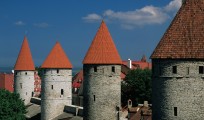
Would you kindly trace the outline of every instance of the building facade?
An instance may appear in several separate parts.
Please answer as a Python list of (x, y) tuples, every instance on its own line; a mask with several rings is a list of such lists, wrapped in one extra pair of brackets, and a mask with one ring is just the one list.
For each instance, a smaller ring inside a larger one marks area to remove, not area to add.
[(181, 119), (190, 120), (200, 120), (204, 119), (204, 90), (203, 92), (204, 86), (203, 76), (204, 74), (204, 39), (203, 35), (204, 29), (203, 30), (204, 18), (204, 0), (184, 0), (182, 5), (180, 9), (169, 27), (154, 51), (151, 57), (153, 66), (153, 79), (152, 83), (153, 87), (153, 97), (152, 101), (153, 107), (153, 120), (183, 120)]

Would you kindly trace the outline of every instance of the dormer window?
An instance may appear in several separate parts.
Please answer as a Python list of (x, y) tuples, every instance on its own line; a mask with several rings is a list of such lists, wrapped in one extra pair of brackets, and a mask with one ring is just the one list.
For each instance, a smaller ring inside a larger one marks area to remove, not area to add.
[(172, 73), (177, 74), (177, 66), (173, 66), (172, 69)]

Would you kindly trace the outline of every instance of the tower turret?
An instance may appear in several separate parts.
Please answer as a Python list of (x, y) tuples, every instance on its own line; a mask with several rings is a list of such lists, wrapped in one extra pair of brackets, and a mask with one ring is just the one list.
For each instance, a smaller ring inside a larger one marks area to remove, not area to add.
[(32, 96), (33, 96), (34, 92), (34, 71), (35, 69), (31, 53), (29, 46), (28, 41), (26, 37), (24, 37), (24, 39), (16, 62), (14, 68), (15, 72), (14, 73), (14, 92), (19, 93), (21, 98), (24, 100), (25, 105), (29, 103)]
[(121, 98), (121, 80), (120, 76), (121, 70), (121, 65), (122, 61), (119, 55), (111, 36), (106, 25), (104, 21), (103, 20), (100, 26), (100, 27), (93, 40), (83, 61), (84, 77), (83, 90), (84, 102), (83, 100), (84, 108), (84, 115), (83, 119), (86, 120), (114, 120), (118, 119), (119, 115), (120, 104)]
[(41, 105), (41, 119), (44, 120), (49, 120), (54, 118), (60, 114), (63, 113), (64, 107), (66, 105), (71, 105), (72, 99), (72, 88), (71, 90), (72, 82), (72, 66), (69, 60), (61, 46), (59, 42), (57, 42), (48, 56), (44, 62), (41, 67), (42, 68), (44, 69), (43, 77), (41, 85), (42, 85), (41, 90), (42, 88)]
[(203, 27), (204, 21), (204, 0), (185, 0), (177, 14), (169, 27), (159, 43), (155, 49), (151, 57), (153, 66), (153, 78), (152, 85), (153, 97), (152, 101), (153, 109), (153, 120), (198, 120), (204, 119), (204, 90), (204, 83), (203, 79), (204, 75), (204, 39), (203, 35), (204, 31)]

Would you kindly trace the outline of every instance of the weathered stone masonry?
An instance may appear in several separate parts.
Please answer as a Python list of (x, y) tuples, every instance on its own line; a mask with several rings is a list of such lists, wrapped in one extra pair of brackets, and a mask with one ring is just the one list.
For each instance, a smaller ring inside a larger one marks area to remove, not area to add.
[(42, 104), (41, 111), (41, 119), (44, 120), (49, 120), (63, 113), (64, 107), (66, 105), (71, 105), (72, 97), (71, 90), (71, 86), (72, 80), (71, 82), (72, 74), (72, 70), (70, 69), (44, 69), (44, 73), (42, 83), (42, 89), (41, 106)]
[[(204, 60), (180, 59), (173, 59), (175, 60), (169, 59), (153, 59), (153, 82), (153, 118), (155, 120), (202, 120), (204, 117), (204, 76), (203, 71), (201, 74), (202, 67), (204, 67)], [(175, 72), (177, 73), (172, 73)]]
[(24, 102), (25, 105), (29, 103), (34, 93), (34, 71), (27, 71), (15, 70), (14, 81), (14, 90), (17, 94), (18, 92), (20, 96)]
[(84, 96), (84, 102), (83, 100), (84, 106), (84, 120), (117, 120), (118, 118), (118, 114), (117, 107), (120, 107), (121, 91), (121, 79), (120, 81), (121, 66), (119, 65), (86, 65), (85, 63), (84, 68), (84, 88), (83, 92)]

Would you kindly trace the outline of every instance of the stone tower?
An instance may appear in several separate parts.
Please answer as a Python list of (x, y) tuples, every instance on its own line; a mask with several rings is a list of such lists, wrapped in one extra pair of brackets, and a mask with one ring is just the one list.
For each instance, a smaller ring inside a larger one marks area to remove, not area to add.
[(64, 107), (66, 105), (71, 105), (72, 99), (72, 88), (71, 90), (72, 84), (72, 66), (69, 60), (61, 46), (59, 42), (57, 42), (48, 56), (42, 65), (41, 68), (43, 68), (43, 77), (41, 85), (42, 92), (41, 101), (41, 119), (44, 120), (49, 120), (54, 118), (62, 113), (63, 113)]
[(155, 49), (151, 57), (153, 65), (153, 79), (152, 83), (153, 87), (153, 120), (204, 120), (204, 46), (204, 0), (185, 0), (183, 4), (169, 27), (159, 43)]
[(121, 80), (120, 76), (121, 72), (121, 64), (122, 62), (112, 38), (104, 21), (102, 21), (101, 25), (94, 38), (83, 61), (84, 80), (83, 87), (83, 93), (84, 99), (83, 103), (84, 107), (84, 114), (83, 119), (86, 120), (118, 120), (119, 114), (118, 112), (120, 108), (121, 94)]
[(33, 96), (34, 92), (34, 73), (35, 69), (31, 53), (29, 46), (28, 41), (26, 37), (24, 37), (24, 39), (16, 62), (14, 68), (15, 72), (14, 73), (14, 92), (19, 93), (23, 101), (24, 99), (24, 103), (25, 105), (29, 103), (32, 96)]

